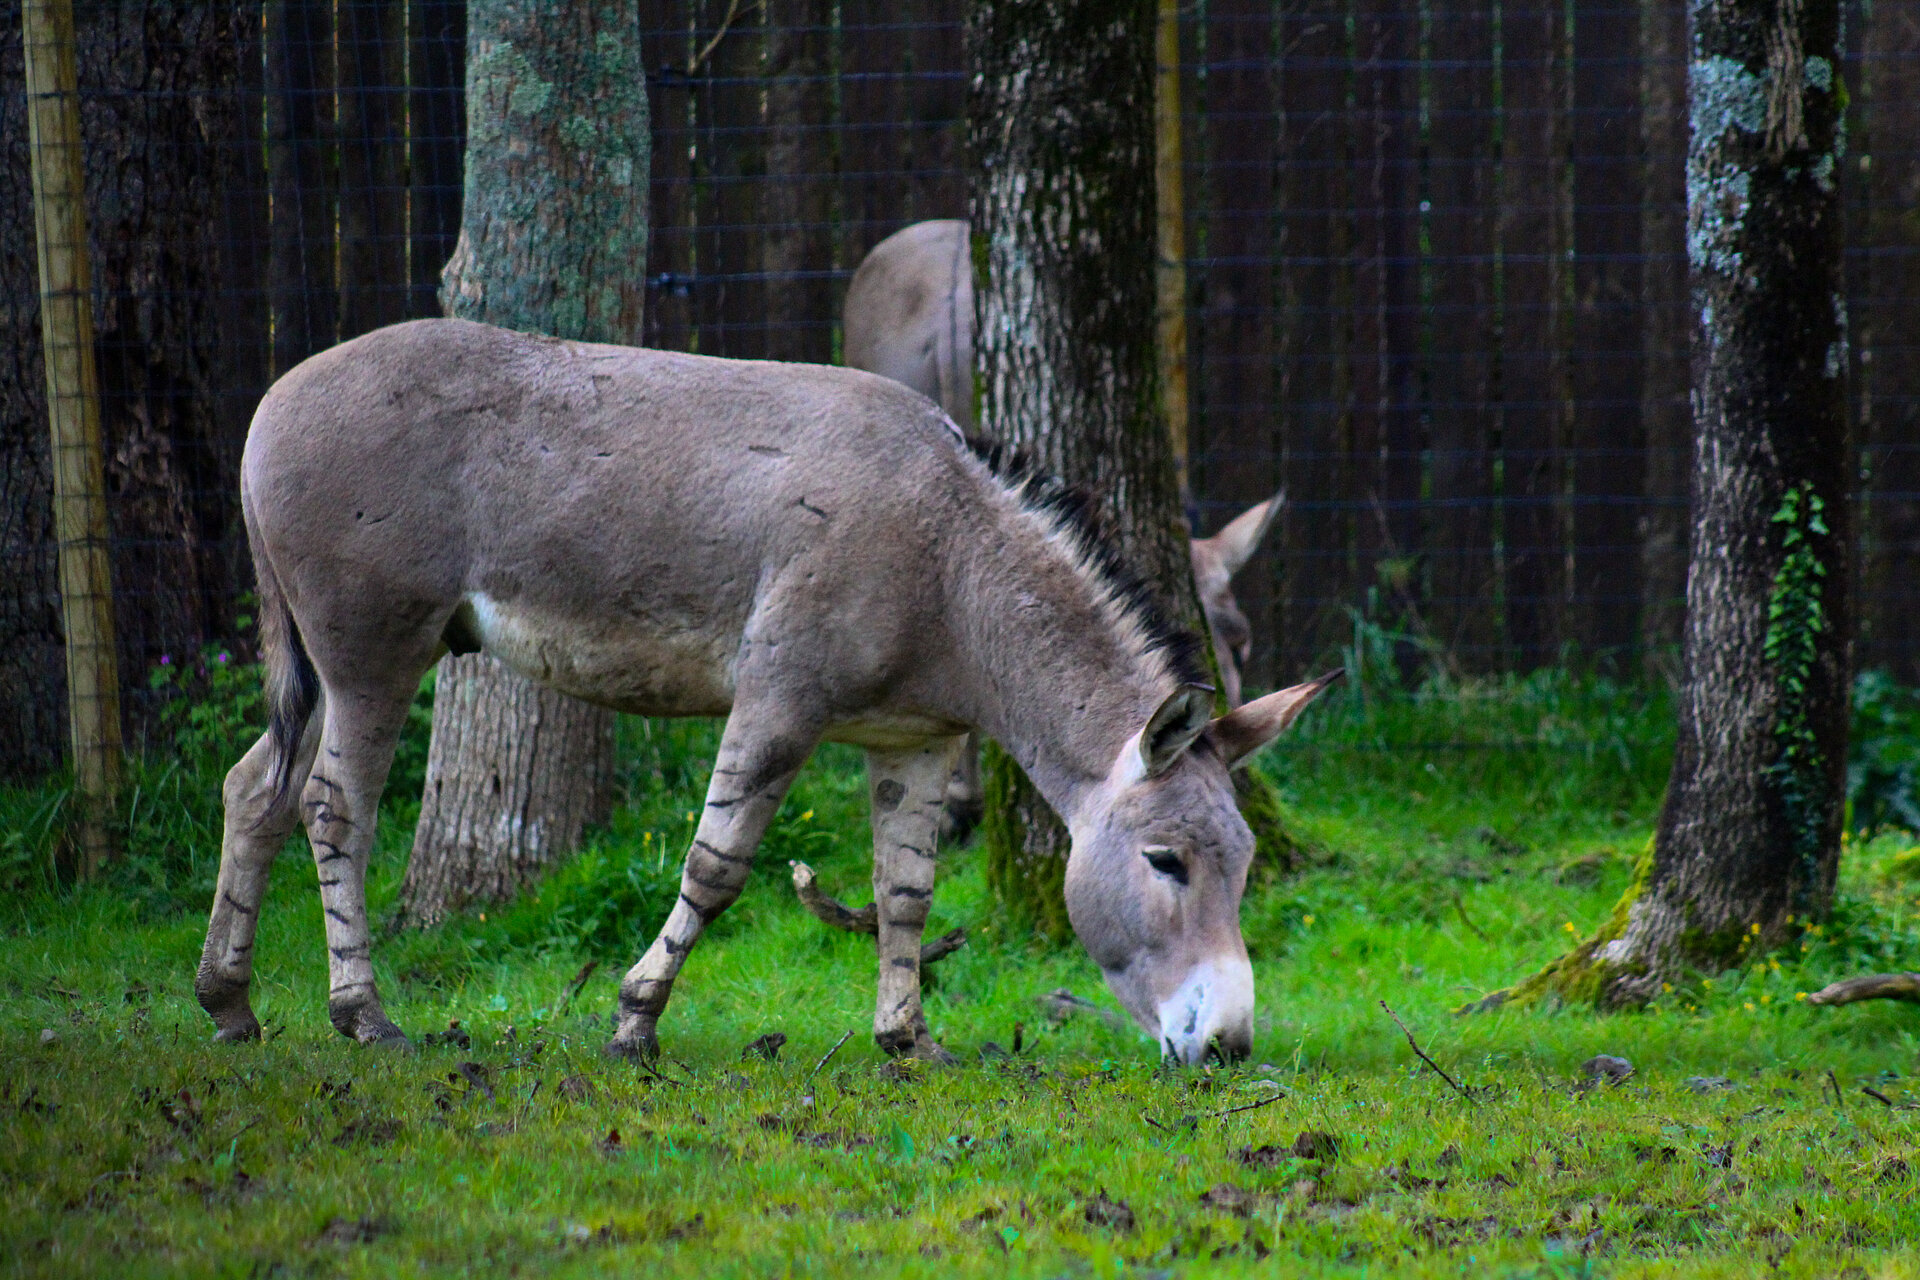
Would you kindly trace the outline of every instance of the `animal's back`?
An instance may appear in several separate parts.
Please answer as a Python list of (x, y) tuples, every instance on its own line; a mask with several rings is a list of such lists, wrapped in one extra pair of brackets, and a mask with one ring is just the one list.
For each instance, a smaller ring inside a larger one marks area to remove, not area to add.
[(843, 312), (845, 364), (898, 381), (937, 401), (960, 425), (971, 426), (973, 309), (967, 222), (959, 220), (937, 220), (913, 224), (879, 242), (862, 262), (848, 288)]
[(242, 471), (259, 553), (272, 556), (292, 598), (350, 602), (355, 593), (412, 614), (446, 609), (490, 651), (554, 687), (618, 706), (664, 714), (720, 714), (731, 700), (734, 660), (758, 607), (797, 573), (818, 605), (885, 633), (926, 608), (905, 585), (927, 575), (912, 555), (957, 519), (973, 485), (956, 432), (930, 404), (885, 380), (846, 369), (742, 361), (561, 341), (444, 319), (393, 326), (315, 356), (274, 386), (255, 418)]

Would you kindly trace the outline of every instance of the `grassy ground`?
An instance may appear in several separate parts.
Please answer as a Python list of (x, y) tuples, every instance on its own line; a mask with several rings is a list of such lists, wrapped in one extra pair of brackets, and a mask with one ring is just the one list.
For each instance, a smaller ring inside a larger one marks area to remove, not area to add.
[[(1083, 955), (1032, 947), (995, 912), (972, 852), (949, 857), (933, 924), (968, 926), (973, 942), (938, 966), (927, 1009), (936, 1033), (972, 1065), (932, 1072), (890, 1068), (870, 1044), (871, 943), (823, 929), (792, 902), (785, 859), (805, 857), (839, 896), (864, 901), (864, 784), (852, 753), (823, 752), (790, 801), (744, 899), (694, 956), (661, 1030), (671, 1059), (654, 1078), (600, 1061), (617, 975), (666, 906), (713, 739), (709, 726), (626, 726), (630, 804), (596, 846), (524, 904), (375, 948), (390, 1012), (416, 1036), (458, 1023), (468, 1040), (397, 1056), (349, 1046), (327, 1028), (320, 917), (303, 848), (282, 859), (260, 933), (256, 999), (269, 1039), (217, 1050), (190, 993), (213, 857), (206, 758), (147, 768), (132, 862), (114, 886), (73, 895), (34, 887), (57, 794), (0, 793), (0, 848), (15, 883), (0, 923), (0, 1274), (462, 1275), (466, 1274), (1203, 1276), (1253, 1274), (1867, 1276), (1920, 1274), (1915, 1011), (1884, 1004), (1820, 1011), (1795, 998), (1837, 975), (1914, 964), (1915, 838), (1892, 830), (1849, 849), (1841, 913), (1792, 952), (1676, 990), (1645, 1014), (1605, 1017), (1574, 1009), (1453, 1017), (1456, 1005), (1534, 970), (1605, 916), (1648, 836), (1665, 773), (1668, 714), (1662, 700), (1608, 685), (1547, 678), (1364, 700), (1350, 694), (1314, 717), (1270, 762), (1318, 859), (1304, 874), (1260, 879), (1244, 911), (1261, 996), (1253, 1063), (1209, 1074), (1158, 1070), (1145, 1038), (1084, 1014), (1053, 1024), (1034, 997), (1060, 986), (1113, 1008)], [(411, 807), (393, 804), (375, 876), (376, 911), (393, 902)], [(1627, 1057), (1635, 1071), (1619, 1085), (1586, 1081), (1580, 1064), (1599, 1052)], [(1420, 1062), (1380, 1001), (1388, 1001), (1457, 1088)], [(746, 1044), (771, 1031), (789, 1038), (775, 1061), (741, 1057)], [(569, 1002), (568, 983), (596, 955), (604, 962)]]

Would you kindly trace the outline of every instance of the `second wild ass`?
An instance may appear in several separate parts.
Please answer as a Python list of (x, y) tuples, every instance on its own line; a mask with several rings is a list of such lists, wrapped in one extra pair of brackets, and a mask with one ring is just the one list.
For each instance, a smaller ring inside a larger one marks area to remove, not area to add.
[(422, 320), (376, 331), (306, 360), (272, 386), (253, 419), (242, 462), (242, 507), (258, 577), (271, 727), (226, 777), (222, 859), (195, 992), (225, 1041), (260, 1034), (249, 996), (255, 931), (272, 861), (288, 834), (304, 822), (320, 877), (334, 1027), (360, 1042), (402, 1042), (375, 989), (364, 883), (381, 793), (419, 679), (446, 651), (487, 651), (537, 683), (639, 715), (727, 717), (675, 905), (652, 945), (622, 980), (610, 1054), (651, 1057), (672, 986), (701, 932), (741, 893), (756, 847), (802, 764), (823, 738), (864, 746), (869, 769), (879, 961), (874, 1037), (888, 1053), (945, 1059), (921, 1013), (919, 951), (935, 880), (936, 820), (959, 736), (976, 727), (1007, 746), (1073, 834), (1064, 887), (1073, 926), (1122, 1003), (1169, 1057), (1187, 1063), (1250, 1052), (1255, 992), (1238, 916), (1254, 840), (1236, 808), (1228, 768), (1275, 738), (1332, 676), (1273, 694), (1212, 720), (1194, 639), (1166, 625), (1142, 587), (1087, 534), (1073, 494), (998, 452), (976, 453), (930, 402), (890, 381), (848, 369), (743, 361), (557, 340), (453, 320)]
[[(912, 224), (880, 241), (863, 259), (850, 282), (843, 308), (843, 352), (845, 365), (893, 379), (935, 400), (964, 431), (973, 430), (973, 300), (968, 223), (962, 220), (932, 220)], [(1251, 654), (1251, 627), (1232, 592), (1231, 579), (1252, 559), (1280, 510), (1283, 500), (1277, 495), (1242, 512), (1212, 537), (1190, 539), (1190, 561), (1228, 707), (1241, 705), (1243, 669)], [(984, 798), (977, 745), (971, 738), (963, 746), (948, 787), (942, 834), (954, 841), (964, 840), (983, 814)]]
[[(843, 309), (844, 364), (899, 381), (936, 401), (963, 430), (972, 431), (973, 303), (968, 224), (961, 220), (931, 220), (910, 225), (879, 242), (862, 261), (850, 282)], [(1241, 705), (1242, 671), (1251, 653), (1251, 628), (1232, 593), (1231, 581), (1258, 549), (1281, 509), (1281, 496), (1251, 506), (1210, 537), (1190, 540), (1192, 569), (1229, 707)]]

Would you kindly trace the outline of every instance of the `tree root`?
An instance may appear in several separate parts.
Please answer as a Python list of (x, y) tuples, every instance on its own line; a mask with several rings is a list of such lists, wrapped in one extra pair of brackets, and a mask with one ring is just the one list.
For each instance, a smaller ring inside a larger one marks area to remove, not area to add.
[(1920, 972), (1905, 972), (1862, 976), (1833, 983), (1807, 997), (1808, 1003), (1816, 1005), (1843, 1005), (1870, 999), (1890, 999), (1920, 1003)]
[[(796, 895), (804, 908), (823, 923), (842, 930), (875, 938), (877, 943), (878, 927), (877, 904), (869, 904), (856, 911), (818, 889), (816, 872), (806, 863), (791, 861), (792, 879)], [(923, 968), (959, 950), (967, 941), (964, 929), (956, 929), (921, 945), (920, 963)]]
[(1595, 933), (1540, 971), (1507, 988), (1499, 990), (1457, 1008), (1455, 1014), (1485, 1013), (1506, 1006), (1581, 1004), (1603, 1009), (1638, 1001), (1621, 999), (1615, 984), (1619, 978), (1640, 976), (1641, 966), (1616, 962), (1606, 957), (1609, 945), (1624, 935), (1632, 907), (1646, 890), (1651, 874), (1654, 846), (1651, 838), (1638, 861), (1631, 881), (1610, 916)]

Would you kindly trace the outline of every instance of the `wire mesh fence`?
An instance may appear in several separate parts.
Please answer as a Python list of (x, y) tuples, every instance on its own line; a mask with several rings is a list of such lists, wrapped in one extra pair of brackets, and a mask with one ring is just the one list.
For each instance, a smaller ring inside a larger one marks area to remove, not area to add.
[[(1401, 656), (1477, 672), (1574, 661), (1631, 671), (1671, 653), (1683, 611), (1688, 467), (1684, 8), (1657, 0), (1197, 0), (1182, 11), (1182, 91), (1194, 498), (1201, 533), (1284, 486), (1289, 501), (1266, 550), (1237, 582), (1255, 631), (1254, 683), (1283, 679), (1353, 643), (1356, 621), (1400, 635)], [(135, 732), (152, 712), (147, 673), (241, 639), (249, 578), (236, 476), (248, 416), (272, 378), (312, 352), (385, 323), (438, 312), (436, 281), (459, 232), (466, 6), (453, 0), (100, 0), (80, 5), (80, 76), (121, 662)], [(959, 5), (928, 0), (642, 0), (639, 25), (654, 119), (647, 333), (652, 345), (748, 358), (835, 360), (841, 294), (864, 252), (902, 225), (966, 213), (966, 73)], [(1849, 145), (1840, 175), (1847, 207), (1852, 417), (1860, 450), (1860, 662), (1920, 675), (1920, 0), (1855, 0), (1847, 6)], [(62, 680), (17, 0), (0, 0), (0, 332), (0, 772), (32, 771), (60, 757)]]

